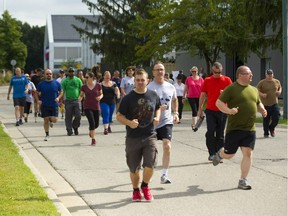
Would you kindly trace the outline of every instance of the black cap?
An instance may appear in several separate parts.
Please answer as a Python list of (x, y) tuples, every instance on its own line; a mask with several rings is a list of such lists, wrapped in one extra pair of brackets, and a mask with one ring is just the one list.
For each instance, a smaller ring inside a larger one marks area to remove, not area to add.
[(60, 73), (64, 73), (64, 70), (60, 69), (59, 71)]
[(267, 69), (266, 72), (266, 74), (273, 74), (273, 70), (271, 69)]
[(69, 67), (68, 72), (72, 71), (73, 73), (75, 71), (73, 67)]

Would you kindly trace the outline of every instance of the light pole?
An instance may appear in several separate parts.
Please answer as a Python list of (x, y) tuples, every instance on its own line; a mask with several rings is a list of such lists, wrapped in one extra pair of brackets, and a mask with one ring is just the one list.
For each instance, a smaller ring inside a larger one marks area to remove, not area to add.
[(283, 118), (286, 119), (287, 119), (287, 85), (288, 63), (287, 49), (288, 43), (287, 38), (288, 34), (288, 30), (287, 26), (288, 22), (288, 18), (287, 14), (288, 14), (287, 0), (282, 0), (282, 17), (283, 35), (283, 92)]

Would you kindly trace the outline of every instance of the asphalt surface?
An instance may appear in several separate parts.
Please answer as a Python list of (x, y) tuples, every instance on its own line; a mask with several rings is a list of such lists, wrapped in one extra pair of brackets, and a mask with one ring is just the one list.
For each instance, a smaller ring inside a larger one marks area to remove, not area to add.
[(150, 186), (155, 199), (152, 203), (143, 202), (135, 203), (131, 202), (132, 190), (124, 152), (125, 128), (117, 122), (115, 118), (112, 127), (112, 134), (103, 135), (103, 128), (101, 124), (96, 131), (97, 146), (90, 146), (90, 139), (88, 135), (88, 123), (86, 117), (82, 118), (78, 136), (67, 136), (64, 124), (64, 120), (60, 119), (50, 131), (51, 138), (47, 143), (44, 139), (43, 119), (38, 118), (36, 124), (32, 114), (24, 125), (16, 127), (12, 102), (6, 100), (8, 87), (0, 87), (0, 119), (6, 130), (20, 150), (25, 162), (31, 169), (50, 198), (56, 205), (61, 215), (86, 216), (94, 215), (103, 216), (140, 216), (144, 215), (155, 216), (211, 216), (243, 216), (287, 216), (287, 127), (279, 126), (276, 130), (276, 137), (264, 139), (261, 125), (257, 125), (257, 139), (253, 159), (253, 164), (248, 179), (252, 186), (253, 190), (245, 191), (237, 189), (240, 172), (241, 150), (233, 159), (215, 167), (207, 160), (208, 156), (205, 140), (206, 125), (205, 121), (197, 133), (192, 131), (190, 125), (190, 112), (185, 112), (181, 124), (174, 125), (172, 144), (171, 166), (168, 172), (173, 184), (166, 185), (160, 184), (162, 151), (162, 144), (158, 141), (158, 164)]

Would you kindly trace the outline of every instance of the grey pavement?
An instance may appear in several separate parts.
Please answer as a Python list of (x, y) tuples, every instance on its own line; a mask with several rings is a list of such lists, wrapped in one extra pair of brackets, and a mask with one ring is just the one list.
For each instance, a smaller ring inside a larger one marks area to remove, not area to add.
[(158, 165), (150, 184), (155, 200), (150, 203), (145, 202), (135, 203), (131, 202), (132, 189), (129, 177), (129, 171), (126, 165), (124, 152), (125, 128), (114, 119), (112, 127), (113, 133), (105, 136), (101, 123), (96, 132), (97, 145), (94, 147), (90, 146), (86, 116), (82, 118), (81, 125), (78, 136), (67, 137), (63, 119), (58, 121), (50, 131), (51, 140), (45, 143), (44, 138), (43, 120), (39, 118), (35, 124), (33, 115), (29, 115), (29, 122), (19, 127), (15, 127), (14, 110), (11, 101), (6, 100), (8, 87), (2, 86), (0, 90), (0, 119), (6, 130), (20, 150), (25, 162), (31, 169), (50, 198), (55, 204), (62, 215), (85, 216), (95, 215), (102, 216), (140, 216), (144, 215), (155, 216), (192, 216), (232, 216), (259, 216), (287, 216), (287, 127), (279, 126), (276, 131), (276, 137), (264, 139), (261, 125), (257, 125), (257, 140), (253, 157), (254, 161), (248, 179), (254, 189), (247, 191), (237, 189), (240, 172), (241, 151), (233, 159), (215, 167), (207, 160), (208, 155), (205, 143), (205, 135), (206, 127), (205, 123), (196, 133), (192, 131), (190, 125), (190, 112), (185, 112), (181, 124), (175, 125), (173, 133), (171, 163), (169, 174), (173, 184), (166, 185), (160, 184), (162, 149), (162, 144), (158, 141)]

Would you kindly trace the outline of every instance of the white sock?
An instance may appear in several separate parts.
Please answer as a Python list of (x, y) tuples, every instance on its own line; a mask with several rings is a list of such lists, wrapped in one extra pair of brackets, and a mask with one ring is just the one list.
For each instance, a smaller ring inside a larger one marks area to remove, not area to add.
[(162, 171), (162, 175), (166, 175), (166, 177), (168, 173), (168, 169), (163, 169)]

